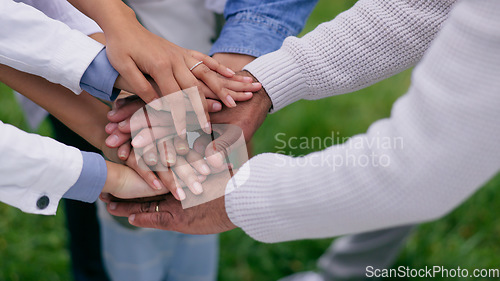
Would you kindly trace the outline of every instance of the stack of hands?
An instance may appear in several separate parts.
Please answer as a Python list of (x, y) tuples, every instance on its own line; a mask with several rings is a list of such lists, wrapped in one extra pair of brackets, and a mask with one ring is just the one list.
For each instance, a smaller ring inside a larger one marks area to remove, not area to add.
[[(107, 181), (101, 199), (108, 204), (108, 211), (113, 215), (128, 216), (131, 224), (142, 227), (151, 227), (199, 234), (216, 233), (234, 228), (226, 214), (224, 206), (225, 187), (236, 171), (248, 158), (246, 143), (263, 121), (270, 106), (270, 101), (266, 94), (257, 94), (258, 98), (253, 98), (253, 92), (263, 91), (261, 86), (247, 71), (236, 74), (210, 57), (195, 52), (201, 63), (196, 63), (191, 67), (192, 73), (197, 79), (192, 87), (163, 95), (164, 91), (171, 91), (179, 88), (161, 89), (153, 79), (148, 79), (157, 95), (147, 104), (144, 97), (125, 93), (123, 98), (116, 100), (107, 116), (110, 122), (105, 129), (109, 136), (106, 141), (107, 148), (105, 153), (111, 160), (125, 164), (136, 172), (123, 175), (115, 175), (120, 179)], [(188, 213), (191, 218), (197, 216), (205, 218), (199, 224), (186, 225)], [(170, 218), (177, 218), (184, 223), (175, 224)], [(120, 75), (116, 84), (125, 84)], [(207, 216), (210, 212), (214, 216)], [(223, 108), (218, 101), (224, 104)]]

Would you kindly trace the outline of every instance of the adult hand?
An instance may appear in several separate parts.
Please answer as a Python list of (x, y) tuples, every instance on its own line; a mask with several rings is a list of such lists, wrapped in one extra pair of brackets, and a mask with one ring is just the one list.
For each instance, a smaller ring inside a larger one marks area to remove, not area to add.
[(152, 196), (167, 193), (168, 189), (158, 190), (151, 189), (145, 181), (135, 172), (130, 168), (126, 166), (112, 162), (106, 161), (107, 169), (108, 170), (106, 182), (102, 192), (111, 194), (119, 198), (134, 198), (148, 196)]
[[(247, 143), (249, 142), (254, 134), (264, 121), (272, 105), (271, 101), (264, 88), (255, 93), (253, 98), (251, 100), (240, 102), (238, 106), (234, 108), (224, 108), (222, 111), (211, 114), (211, 119), (214, 124), (230, 124), (235, 125), (241, 129)], [(200, 147), (206, 147), (204, 153), (202, 153), (207, 159), (210, 165), (215, 169), (220, 168), (221, 161), (212, 161), (209, 159), (226, 158), (227, 152), (237, 139), (234, 130), (227, 130), (211, 143)], [(243, 71), (238, 74), (254, 78), (251, 74), (245, 71)], [(220, 157), (208, 157), (216, 154), (222, 155)], [(201, 151), (198, 151), (195, 143), (195, 150), (201, 153)], [(206, 142), (206, 138), (205, 140), (200, 140), (202, 143)]]
[(237, 72), (242, 70), (244, 66), (248, 64), (253, 61), (255, 57), (247, 55), (242, 54), (230, 53), (217, 53), (213, 55), (214, 56), (212, 57), (220, 63), (228, 67), (234, 71)]
[[(250, 79), (234, 76), (234, 71), (224, 66), (212, 58), (199, 52), (185, 49), (174, 44), (150, 32), (141, 25), (137, 19), (134, 12), (120, 0), (99, 1), (95, 0), (71, 0), (70, 2), (97, 22), (103, 30), (106, 38), (106, 51), (110, 62), (136, 94), (156, 109), (160, 109), (168, 103), (174, 118), (174, 124), (178, 134), (182, 136), (185, 131), (185, 122), (184, 93), (186, 93), (198, 118), (202, 128), (209, 130), (210, 126), (207, 110), (208, 106), (205, 97), (216, 97), (229, 107), (236, 106), (235, 100), (246, 100), (252, 97), (251, 93), (259, 89), (260, 85), (251, 83)], [(145, 75), (149, 75), (158, 87), (150, 83)], [(155, 100), (164, 96), (162, 101)]]

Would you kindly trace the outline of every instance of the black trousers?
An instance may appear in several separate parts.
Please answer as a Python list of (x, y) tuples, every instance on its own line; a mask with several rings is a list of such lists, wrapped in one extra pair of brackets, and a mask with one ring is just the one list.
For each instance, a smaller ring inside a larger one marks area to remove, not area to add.
[[(75, 281), (108, 281), (109, 279), (105, 271), (102, 261), (100, 239), (100, 233), (96, 205), (73, 200), (65, 199), (64, 202), (67, 225), (69, 236), (69, 246), (71, 258), (72, 273)], [(83, 139), (68, 128), (54, 117), (50, 116), (49, 118), (53, 126), (56, 140), (84, 151), (90, 151), (99, 153), (100, 152)]]

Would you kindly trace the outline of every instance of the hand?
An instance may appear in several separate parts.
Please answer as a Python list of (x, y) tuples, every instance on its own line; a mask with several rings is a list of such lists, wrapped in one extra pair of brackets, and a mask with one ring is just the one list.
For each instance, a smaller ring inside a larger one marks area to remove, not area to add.
[[(150, 186), (157, 189), (165, 187), (170, 190), (178, 200), (184, 200), (187, 196), (181, 187), (186, 186), (195, 194), (199, 194), (203, 192), (201, 184), (211, 172), (211, 170), (201, 155), (194, 150), (190, 149), (186, 139), (170, 136), (176, 132), (172, 125), (172, 117), (170, 113), (162, 111), (157, 111), (150, 109), (147, 114), (133, 114), (135, 122), (130, 122), (130, 117), (119, 125), (115, 123), (107, 124), (105, 131), (112, 135), (107, 139), (107, 144), (112, 147), (118, 147), (119, 157), (146, 179)], [(129, 98), (116, 101), (119, 107), (110, 120), (122, 120), (113, 118), (122, 118), (136, 112), (143, 113), (144, 101), (134, 98)], [(134, 150), (131, 155), (130, 139), (132, 130), (136, 136), (135, 140), (140, 140), (137, 136), (141, 136), (143, 141), (134, 143)], [(196, 117), (190, 115), (189, 124), (196, 124)], [(160, 125), (170, 126), (170, 130), (164, 130)], [(150, 129), (147, 122), (156, 127)], [(150, 139), (153, 132), (156, 139)]]
[(107, 169), (108, 170), (106, 182), (102, 192), (111, 194), (116, 197), (121, 198), (134, 198), (148, 196), (152, 196), (167, 193), (168, 189), (158, 190), (153, 190), (148, 185), (138, 174), (128, 167), (118, 164), (112, 162), (106, 161)]
[[(175, 200), (173, 196), (168, 194), (163, 196), (152, 198), (144, 198), (143, 200), (125, 201), (118, 201), (109, 197), (100, 197), (104, 202), (109, 203), (107, 209), (112, 215), (125, 217), (129, 217), (130, 224), (140, 227), (153, 228), (174, 231), (191, 234), (211, 234), (224, 232), (236, 228), (236, 227), (230, 220), (225, 210), (225, 200), (224, 196), (218, 198), (209, 202), (186, 209), (183, 209), (181, 202)], [(214, 177), (206, 181), (205, 186), (217, 182), (220, 187), (223, 180), (222, 184), (225, 188), (225, 180), (227, 184), (227, 180), (220, 177)]]
[[(146, 30), (136, 19), (129, 16), (123, 16), (111, 21), (105, 30), (107, 45), (106, 51), (110, 62), (132, 88), (132, 92), (156, 109), (161, 109), (163, 105), (169, 107), (174, 118), (174, 124), (178, 134), (182, 136), (185, 129), (185, 114), (184, 95), (186, 93), (194, 111), (197, 115), (202, 128), (209, 128), (208, 106), (205, 97), (218, 98), (228, 107), (236, 106), (235, 100), (249, 100), (252, 96), (251, 92), (258, 90), (261, 85), (249, 83), (253, 81), (241, 77), (234, 76), (234, 72), (222, 65), (212, 58), (199, 52), (184, 49)], [(143, 74), (148, 74), (155, 83), (150, 82)], [(162, 97), (161, 102), (155, 100)], [(235, 78), (230, 80), (225, 78)]]
[[(230, 124), (235, 125), (242, 130), (246, 142), (248, 143), (256, 131), (264, 121), (272, 105), (271, 101), (264, 88), (263, 88), (257, 92), (251, 100), (239, 103), (238, 107), (234, 108), (225, 108), (219, 112), (211, 114), (211, 119), (214, 124)], [(234, 133), (234, 130), (227, 130), (220, 135), (215, 141), (205, 146), (206, 148), (204, 155), (209, 156), (218, 153), (225, 155), (236, 139), (233, 137)], [(239, 74), (254, 78), (250, 73), (243, 71)], [(217, 162), (208, 161), (212, 166), (212, 168), (217, 169)], [(215, 146), (216, 151), (213, 150)]]
[(217, 53), (213, 55), (213, 58), (223, 65), (225, 65), (230, 68), (235, 72), (240, 71), (244, 68), (243, 67), (253, 61), (256, 57), (251, 56), (242, 54), (230, 53)]

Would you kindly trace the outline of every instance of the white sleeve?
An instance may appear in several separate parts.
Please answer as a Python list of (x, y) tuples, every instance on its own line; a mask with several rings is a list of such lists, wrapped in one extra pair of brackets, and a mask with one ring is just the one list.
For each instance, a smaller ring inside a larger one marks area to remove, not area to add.
[(51, 0), (47, 1), (33, 0), (14, 0), (17, 2), (21, 2), (36, 8), (52, 19), (58, 20), (66, 24), (71, 28), (79, 31), (86, 35), (90, 35), (96, 33), (102, 32), (102, 31), (95, 21), (94, 21), (82, 13), (68, 2), (67, 0)]
[(56, 214), (58, 203), (67, 190), (75, 184), (79, 177), (83, 166), (82, 154), (78, 149), (61, 144), (50, 138), (24, 132), (10, 125), (0, 122), (0, 153), (2, 157), (0, 161), (0, 201), (18, 208), (27, 213), (50, 215)]
[(104, 46), (79, 31), (70, 29), (65, 23), (51, 19), (37, 9), (22, 3), (17, 3), (11, 0), (0, 0), (0, 63), (22, 71), (42, 77), (54, 83), (61, 84), (77, 94), (81, 93), (80, 80), (87, 68)]
[[(225, 197), (227, 213), (232, 222), (244, 230), (255, 239), (266, 242), (275, 242), (298, 239), (327, 237), (373, 230), (434, 219), (442, 216), (461, 203), (500, 170), (500, 2), (495, 0), (468, 0), (458, 3), (447, 23), (415, 70), (410, 90), (394, 104), (391, 117), (374, 123), (365, 134), (352, 138), (346, 143), (298, 158), (275, 154), (258, 155), (245, 164), (234, 177), (239, 186)], [(230, 180), (226, 192), (235, 189)]]
[(382, 80), (413, 66), (419, 61), (446, 19), (455, 0), (360, 0), (350, 9), (338, 15), (334, 20), (322, 24), (302, 38), (288, 37), (278, 51), (260, 57), (244, 68), (250, 72), (260, 81), (272, 100), (274, 112), (300, 99), (318, 99), (334, 95), (353, 92)]

